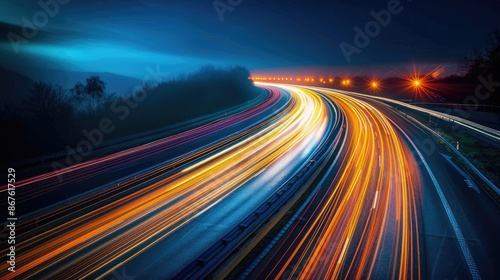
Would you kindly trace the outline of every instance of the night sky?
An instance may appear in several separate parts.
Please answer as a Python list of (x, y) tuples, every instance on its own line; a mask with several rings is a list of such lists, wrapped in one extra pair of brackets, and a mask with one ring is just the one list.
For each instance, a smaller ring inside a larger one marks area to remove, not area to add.
[[(402, 0), (399, 4), (400, 13), (392, 15), (386, 27), (381, 27), (377, 35), (370, 39), (369, 44), (350, 56), (350, 64), (339, 46), (343, 41), (354, 46), (355, 26), (364, 30), (367, 23), (375, 19), (369, 12), (387, 9), (390, 1), (307, 1), (285, 0), (274, 1), (254, 0), (221, 0), (217, 2), (209, 0), (157, 1), (153, 0), (109, 1), (99, 1), (59, 0), (58, 10), (47, 17), (47, 22), (43, 25), (43, 10), (36, 1), (1, 1), (0, 20), (2, 66), (21, 72), (28, 67), (59, 69), (74, 71), (110, 72), (140, 78), (144, 75), (144, 67), (159, 65), (168, 72), (175, 74), (191, 71), (205, 64), (213, 64), (217, 66), (244, 65), (255, 73), (317, 71), (353, 71), (357, 73), (369, 73), (375, 71), (397, 71), (410, 65), (427, 68), (445, 65), (448, 73), (456, 71), (456, 62), (474, 47), (482, 44), (485, 38), (499, 23), (500, 5), (498, 1), (415, 1)], [(39, 29), (37, 34), (13, 47), (12, 34), (23, 36), (23, 16), (33, 23), (34, 15), (38, 15)], [(222, 9), (226, 5), (231, 9), (219, 14), (213, 4)], [(49, 3), (56, 0), (41, 0)]]

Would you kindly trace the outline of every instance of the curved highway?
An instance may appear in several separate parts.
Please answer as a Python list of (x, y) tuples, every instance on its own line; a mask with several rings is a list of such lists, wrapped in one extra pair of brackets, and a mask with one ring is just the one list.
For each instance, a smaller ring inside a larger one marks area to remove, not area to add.
[(343, 111), (347, 120), (348, 140), (344, 149), (344, 156), (338, 167), (331, 171), (330, 178), (307, 205), (300, 219), (302, 223), (291, 228), (280, 240), (279, 244), (250, 276), (249, 279), (273, 279), (291, 275), (306, 279), (358, 278), (419, 278), (421, 269), (420, 258), (419, 225), (417, 211), (417, 199), (420, 186), (420, 176), (415, 160), (406, 144), (386, 116), (366, 102), (330, 91), (317, 91), (337, 104)]
[(345, 113), (349, 132), (342, 160), (316, 189), (297, 216), (275, 239), (275, 244), (266, 248), (242, 275), (249, 279), (333, 279), (357, 278), (384, 279), (390, 278), (459, 279), (465, 277), (469, 279), (494, 278), (500, 261), (500, 246), (498, 242), (500, 210), (490, 197), (478, 188), (471, 188), (470, 177), (464, 177), (464, 172), (449, 162), (447, 151), (435, 143), (421, 127), (404, 117), (391, 107), (372, 98), (347, 92), (313, 87), (308, 88), (333, 100)]
[[(450, 162), (446, 151), (430, 140), (425, 131), (389, 106), (376, 100), (329, 89), (257, 83), (266, 93), (266, 98), (257, 105), (241, 112), (172, 136), (56, 171), (18, 181), (16, 195), (16, 209), (19, 219), (16, 225), (16, 273), (8, 273), (6, 261), (0, 264), (0, 277), (22, 279), (116, 278), (130, 276), (149, 279), (181, 278), (199, 268), (199, 277), (217, 276), (224, 264), (241, 259), (247, 250), (239, 250), (244, 242), (256, 243), (276, 221), (285, 216), (286, 211), (306, 189), (312, 190), (298, 211), (263, 250), (240, 270), (240, 278), (257, 279), (408, 278), (494, 278), (500, 261), (500, 245), (497, 237), (500, 233), (500, 210), (480, 188), (471, 188), (462, 171)], [(0, 251), (5, 257), (7, 248)]]
[[(243, 113), (152, 143), (94, 160), (56, 172), (45, 174), (19, 182), (16, 196), (20, 198), (18, 204), (20, 209), (55, 203), (53, 207), (32, 209), (17, 227), (16, 272), (3, 276), (25, 278), (82, 278), (110, 275), (119, 267), (130, 262), (129, 271), (136, 275), (163, 277), (173, 274), (223, 235), (227, 229), (237, 224), (242, 217), (263, 201), (306, 162), (323, 139), (324, 134), (333, 121), (329, 110), (319, 96), (292, 90), (288, 93), (275, 89), (267, 89), (269, 96), (263, 103)], [(161, 257), (146, 254), (172, 242), (191, 250), (163, 252)], [(67, 188), (75, 188), (71, 191), (81, 193), (60, 203), (54, 193), (63, 192)], [(145, 161), (162, 154), (167, 160), (144, 170)], [(115, 172), (128, 175), (102, 186), (94, 183), (109, 181)], [(170, 265), (159, 270), (154, 267), (166, 261)], [(173, 158), (169, 153), (178, 153), (184, 149), (189, 151)], [(3, 275), (6, 271), (7, 263), (1, 263)], [(209, 142), (211, 134), (216, 134), (215, 141)], [(60, 183), (57, 177), (63, 175), (64, 180)], [(81, 184), (82, 188), (76, 189), (77, 184)]]

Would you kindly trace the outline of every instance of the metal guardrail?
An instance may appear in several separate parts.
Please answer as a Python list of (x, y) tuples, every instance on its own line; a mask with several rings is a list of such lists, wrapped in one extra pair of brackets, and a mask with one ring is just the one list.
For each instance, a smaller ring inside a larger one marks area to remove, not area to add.
[[(101, 143), (98, 147), (94, 147), (94, 153), (108, 149), (116, 145), (121, 145), (126, 149), (130, 142), (135, 141), (141, 138), (153, 137), (158, 134), (160, 138), (171, 135), (191, 127), (202, 120), (207, 123), (215, 121), (223, 114), (230, 115), (236, 114), (254, 106), (259, 103), (263, 102), (268, 96), (262, 91), (258, 96), (242, 104), (236, 105), (224, 110), (219, 111), (208, 115), (185, 121), (180, 123), (157, 128), (145, 132), (141, 132), (130, 135), (108, 140)], [(67, 156), (73, 156), (77, 152), (71, 153), (67, 151), (61, 151), (53, 153), (9, 163), (8, 166), (16, 168), (32, 166), (42, 164), (43, 167), (46, 163), (64, 159)], [(1, 166), (7, 166), (5, 163)], [(91, 154), (88, 158), (92, 158)], [(166, 133), (169, 135), (162, 135)]]
[(500, 113), (500, 106), (488, 105), (467, 104), (465, 103), (442, 103), (422, 102), (412, 102), (409, 104), (424, 107), (450, 108), (463, 110), (467, 111), (471, 111), (471, 110), (480, 112), (491, 113)]
[(452, 122), (460, 126), (473, 131), (489, 138), (495, 141), (500, 142), (500, 131), (465, 119), (445, 113), (441, 113), (433, 110), (423, 108), (413, 105), (392, 99), (353, 92), (341, 90), (334, 90), (336, 91), (351, 95), (374, 99), (393, 104), (413, 110), (428, 114), (433, 117), (447, 121)]
[[(464, 127), (480, 133), (496, 141), (500, 141), (500, 131), (454, 116), (447, 114), (434, 111), (391, 99), (382, 97), (340, 90), (337, 91), (356, 96), (360, 96), (366, 98), (374, 99), (404, 107), (413, 110), (427, 113), (431, 116), (448, 121), (453, 122)], [(461, 159), (498, 195), (500, 195), (500, 189), (485, 176), (463, 155), (450, 143), (440, 135), (417, 120), (410, 116), (406, 116), (411, 120), (415, 122), (420, 126), (429, 131), (431, 134), (435, 136), (444, 143)]]
[(466, 163), (469, 167), (473, 171), (492, 189), (496, 194), (500, 196), (500, 189), (485, 176), (461, 153), (449, 142), (443, 137), (431, 129), (414, 118), (408, 115), (407, 114), (407, 118), (412, 121), (416, 123), (420, 126), (428, 131), (434, 136), (444, 143), (462, 160)]
[[(142, 181), (148, 181), (150, 178), (141, 178), (153, 170), (167, 165), (181, 157), (179, 156), (171, 159), (131, 174), (127, 176), (105, 184), (63, 200), (44, 207), (33, 212), (27, 213), (19, 217), (18, 216), (18, 221), (30, 221), (47, 214), (54, 210), (67, 205), (78, 202), (108, 190), (116, 186), (138, 178)], [(269, 120), (283, 112), (289, 103), (289, 101), (277, 110), (274, 111), (266, 117), (262, 119), (260, 123), (263, 123)], [(9, 222), (0, 222), (0, 227), (7, 224)], [(198, 148), (197, 150), (200, 150), (211, 144), (206, 144), (206, 145)], [(171, 170), (163, 175), (162, 178), (169, 174), (173, 170)], [(233, 135), (229, 135), (219, 141), (227, 139)]]
[[(251, 213), (242, 221), (197, 258), (175, 275), (173, 279), (201, 279), (210, 275), (216, 268), (233, 254), (247, 240), (256, 232), (284, 206), (288, 203), (290, 199), (303, 185), (308, 180), (315, 170), (327, 157), (329, 151), (333, 153), (338, 151), (340, 141), (345, 135), (345, 130), (343, 127), (343, 116), (338, 114), (340, 119), (335, 126), (331, 128), (322, 144), (315, 152), (309, 161), (302, 166), (289, 180), (264, 202)], [(334, 138), (333, 133), (336, 133)]]
[[(417, 111), (427, 113), (431, 116), (448, 121), (453, 122), (464, 127), (480, 133), (496, 141), (500, 141), (500, 131), (466, 120), (462, 118), (443, 113), (438, 112), (409, 104), (392, 99), (353, 92), (339, 90), (337, 91), (356, 96), (360, 96), (366, 98), (374, 99), (393, 104)], [(415, 122), (435, 136), (444, 143), (461, 159), (498, 195), (500, 195), (500, 189), (485, 176), (462, 154), (450, 143), (440, 135), (417, 120), (410, 116), (406, 116), (411, 120)]]

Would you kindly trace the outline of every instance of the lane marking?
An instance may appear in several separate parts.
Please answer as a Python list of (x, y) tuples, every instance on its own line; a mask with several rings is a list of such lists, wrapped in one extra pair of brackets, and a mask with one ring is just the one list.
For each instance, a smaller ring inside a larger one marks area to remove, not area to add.
[[(345, 130), (345, 134), (342, 140), (339, 150), (330, 166), (321, 180), (309, 195), (306, 200), (297, 211), (294, 215), (267, 246), (262, 251), (253, 261), (247, 268), (242, 275), (239, 276), (238, 279), (247, 279), (251, 273), (271, 250), (286, 232), (293, 224), (297, 220), (299, 216), (305, 214), (302, 213), (314, 197), (318, 191), (322, 188), (329, 174), (331, 173), (340, 157), (342, 151), (343, 151), (347, 141), (347, 136), (349, 132), (349, 127), (346, 121), (338, 133), (342, 133), (342, 130)], [(335, 106), (332, 107), (337, 110)]]
[(375, 197), (373, 202), (372, 209), (375, 209), (377, 203), (378, 197), (378, 191), (376, 191)]
[(469, 188), (473, 188), (479, 195), (480, 191), (479, 188), (472, 178), (471, 178), (469, 174), (466, 173), (458, 166), (452, 161), (452, 157), (442, 153), (440, 154), (458, 171), (461, 175), (465, 177), (465, 180), (464, 180)]
[(395, 122), (389, 119), (407, 139), (413, 147), (417, 153), (426, 169), (437, 192), (449, 220), (451, 224), (462, 252), (463, 257), (464, 257), (472, 277), (472, 279), (481, 279), (480, 275), (474, 260), (471, 254), (466, 241), (462, 232), (454, 215), (450, 206), (437, 180), (423, 156), (412, 140), (410, 138)]
[(350, 240), (348, 236), (343, 247), (341, 254), (337, 263), (339, 265), (340, 265), (343, 259), (346, 252), (349, 241)]

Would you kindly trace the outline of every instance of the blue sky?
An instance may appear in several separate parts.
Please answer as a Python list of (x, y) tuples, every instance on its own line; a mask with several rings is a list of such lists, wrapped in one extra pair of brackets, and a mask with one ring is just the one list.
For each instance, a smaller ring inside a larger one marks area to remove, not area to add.
[[(396, 71), (411, 64), (433, 67), (446, 64), (449, 71), (454, 72), (456, 62), (476, 45), (481, 45), (485, 37), (498, 23), (499, 4), (494, 1), (400, 1), (401, 12), (392, 16), (388, 25), (380, 30), (360, 52), (350, 56), (351, 62), (347, 61), (338, 44), (345, 42), (354, 46), (355, 26), (364, 30), (367, 23), (374, 19), (370, 12), (385, 9), (390, 1), (313, 1), (279, 0), (275, 1), (245, 0), (224, 13), (222, 22), (213, 4), (214, 0), (157, 1), (153, 0), (111, 1), (99, 1), (61, 0), (57, 13), (48, 17), (47, 23), (40, 27), (36, 36), (19, 45), (19, 53), (15, 52), (7, 36), (11, 31), (22, 36), (23, 17), (32, 22), (35, 15), (44, 9), (34, 1), (0, 1), (2, 8), (0, 12), (2, 39), (0, 43), (4, 66), (20, 71), (27, 67), (103, 72), (109, 72), (141, 78), (147, 66), (161, 65), (162, 69), (174, 74), (193, 70), (202, 65), (209, 63), (219, 66), (244, 65), (256, 72), (291, 71), (299, 72), (303, 69), (334, 69), (340, 71), (363, 72), (376, 71)], [(45, 3), (57, 0), (41, 0)]]

